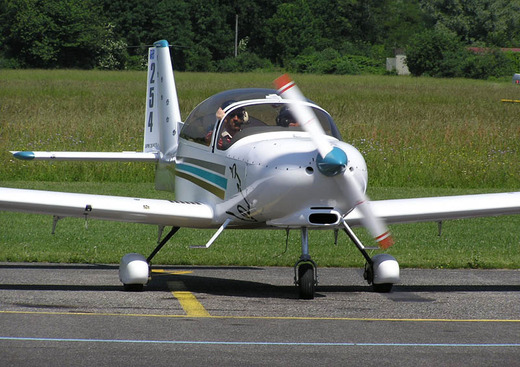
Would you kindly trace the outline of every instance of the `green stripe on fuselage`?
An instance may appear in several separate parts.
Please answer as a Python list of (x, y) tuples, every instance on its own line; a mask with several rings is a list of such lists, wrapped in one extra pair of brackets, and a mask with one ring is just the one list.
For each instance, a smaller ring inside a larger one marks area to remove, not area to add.
[(225, 197), (225, 190), (223, 190), (211, 184), (196, 177), (181, 171), (176, 171), (176, 176), (187, 180), (214, 194), (216, 196), (222, 199), (226, 198)]
[(226, 167), (212, 163), (191, 158), (183, 158), (181, 162), (176, 164), (175, 171), (176, 169), (176, 175), (191, 182), (212, 193), (218, 197), (224, 199), (227, 186), (227, 179), (223, 176), (225, 173)]

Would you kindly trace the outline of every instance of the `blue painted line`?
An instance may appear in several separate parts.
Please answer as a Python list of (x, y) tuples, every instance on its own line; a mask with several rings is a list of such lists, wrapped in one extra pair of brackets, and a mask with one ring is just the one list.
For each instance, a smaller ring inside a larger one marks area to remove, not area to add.
[(176, 167), (177, 170), (192, 174), (200, 177), (224, 189), (228, 188), (227, 187), (227, 180), (226, 178), (213, 173), (202, 169), (198, 167), (193, 166), (180, 163)]
[(188, 344), (197, 345), (228, 345), (259, 346), (314, 346), (318, 347), (329, 346), (342, 346), (346, 347), (355, 346), (384, 347), (461, 347), (480, 348), (484, 347), (489, 348), (502, 348), (507, 347), (520, 348), (520, 343), (464, 343), (371, 343), (335, 342), (258, 342), (236, 341), (227, 342), (225, 341), (181, 341), (159, 340), (144, 340), (92, 339), (72, 338), (68, 339), (62, 338), (17, 337), (0, 337), (0, 340), (11, 341), (32, 341), (55, 342), (77, 342), (100, 343), (119, 343), (142, 344), (161, 344), (184, 345)]

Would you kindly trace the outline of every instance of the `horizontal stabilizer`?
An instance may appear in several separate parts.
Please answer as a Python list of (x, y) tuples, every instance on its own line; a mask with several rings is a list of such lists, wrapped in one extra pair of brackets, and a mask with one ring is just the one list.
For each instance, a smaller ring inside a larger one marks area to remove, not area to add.
[(132, 152), (60, 152), (38, 151), (11, 151), (11, 152), (15, 158), (23, 160), (46, 160), (69, 161), (91, 161), (136, 162), (158, 162), (158, 153)]

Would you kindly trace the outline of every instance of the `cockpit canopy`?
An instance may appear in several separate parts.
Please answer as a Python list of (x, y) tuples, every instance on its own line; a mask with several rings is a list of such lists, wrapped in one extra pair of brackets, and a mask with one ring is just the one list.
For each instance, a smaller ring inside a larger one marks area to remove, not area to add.
[[(213, 144), (219, 149), (225, 150), (241, 138), (254, 134), (281, 131), (286, 131), (290, 128), (294, 131), (302, 131), (292, 114), (290, 103), (276, 94), (276, 90), (268, 89), (236, 89), (219, 93), (200, 103), (187, 118), (181, 132), (180, 137), (184, 139), (209, 146)], [(323, 109), (309, 101), (309, 105), (314, 111), (326, 133), (341, 140), (339, 132), (330, 115)], [(234, 120), (233, 131), (227, 132), (231, 120)]]

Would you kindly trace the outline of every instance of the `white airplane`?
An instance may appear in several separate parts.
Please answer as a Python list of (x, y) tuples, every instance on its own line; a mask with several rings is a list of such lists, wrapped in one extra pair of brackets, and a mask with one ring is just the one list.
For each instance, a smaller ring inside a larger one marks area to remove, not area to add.
[(147, 161), (156, 164), (156, 189), (175, 191), (175, 200), (165, 200), (0, 188), (0, 210), (47, 214), (54, 215), (54, 227), (59, 219), (65, 217), (80, 217), (158, 225), (160, 237), (165, 226), (173, 227), (148, 257), (133, 253), (125, 255), (120, 262), (119, 277), (126, 290), (142, 290), (149, 279), (151, 259), (181, 227), (218, 229), (214, 235), (204, 247), (208, 248), (225, 229), (244, 228), (297, 229), (301, 231), (301, 256), (295, 266), (295, 282), (301, 298), (310, 299), (314, 297), (317, 280), (317, 266), (310, 256), (308, 241), (308, 229), (344, 230), (366, 260), (365, 278), (376, 292), (389, 292), (394, 284), (400, 281), (399, 266), (395, 258), (383, 252), (370, 257), (351, 227), (361, 225), (367, 228), (381, 248), (386, 249), (394, 243), (384, 223), (404, 223), (520, 213), (520, 192), (391, 200), (369, 201), (365, 195), (368, 180), (366, 163), (357, 149), (342, 141), (333, 119), (323, 108), (304, 98), (293, 82), (285, 75), (275, 81), (277, 89), (237, 89), (219, 93), (200, 103), (182, 123), (168, 45), (163, 39), (149, 49), (144, 144), (144, 151), (127, 153), (15, 151), (14, 157), (25, 160)]

